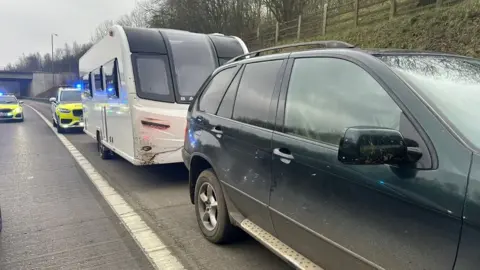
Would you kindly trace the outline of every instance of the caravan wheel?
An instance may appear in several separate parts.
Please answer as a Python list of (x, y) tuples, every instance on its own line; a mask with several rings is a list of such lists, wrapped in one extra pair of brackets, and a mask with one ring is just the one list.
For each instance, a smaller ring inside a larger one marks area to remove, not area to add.
[(101, 139), (99, 135), (97, 133), (97, 148), (101, 158), (105, 160), (107, 159), (111, 159), (113, 156), (113, 152), (104, 145), (101, 141)]

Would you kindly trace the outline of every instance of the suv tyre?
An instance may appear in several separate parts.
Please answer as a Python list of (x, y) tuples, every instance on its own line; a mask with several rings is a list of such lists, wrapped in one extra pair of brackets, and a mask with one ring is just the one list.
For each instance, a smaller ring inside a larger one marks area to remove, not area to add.
[(195, 205), (195, 210), (198, 224), (203, 234), (209, 241), (217, 244), (226, 243), (232, 241), (237, 234), (239, 229), (231, 225), (225, 200), (219, 181), (212, 169), (208, 169), (199, 174), (195, 188), (195, 195), (194, 199)]

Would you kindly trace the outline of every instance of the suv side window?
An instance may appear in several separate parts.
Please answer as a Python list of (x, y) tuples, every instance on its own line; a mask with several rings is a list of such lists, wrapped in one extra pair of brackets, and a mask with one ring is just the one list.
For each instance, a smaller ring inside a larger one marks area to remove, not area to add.
[(218, 110), (217, 115), (223, 117), (227, 118), (231, 118), (232, 116), (233, 108), (236, 95), (240, 78), (242, 74), (241, 70), (240, 70), (235, 77), (229, 87), (222, 100)]
[(284, 129), (286, 133), (297, 135), (321, 142), (337, 145), (343, 135), (346, 128), (354, 126), (372, 126), (390, 128), (400, 130), (401, 110), (377, 81), (361, 67), (349, 61), (333, 58), (305, 58), (295, 60), (289, 84), (286, 102)]
[(270, 61), (247, 64), (240, 82), (235, 102), (233, 114), (233, 119), (249, 124), (265, 128), (267, 128), (268, 123), (267, 122), (269, 107), (274, 89), (277, 82), (277, 76), (284, 60), (273, 60), (275, 61)]
[(218, 73), (211, 79), (202, 95), (200, 99), (199, 106), (199, 110), (212, 114), (216, 113), (219, 106), (220, 102), (228, 88), (238, 68), (232, 67), (227, 69), (223, 70)]

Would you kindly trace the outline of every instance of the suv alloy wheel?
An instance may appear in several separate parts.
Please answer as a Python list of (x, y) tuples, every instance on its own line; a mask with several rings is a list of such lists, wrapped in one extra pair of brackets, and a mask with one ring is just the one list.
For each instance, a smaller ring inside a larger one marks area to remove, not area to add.
[(210, 241), (214, 243), (223, 243), (230, 242), (238, 232), (238, 229), (231, 224), (228, 215), (225, 199), (219, 182), (213, 170), (208, 169), (199, 174), (195, 188), (195, 210), (198, 224), (205, 237)]

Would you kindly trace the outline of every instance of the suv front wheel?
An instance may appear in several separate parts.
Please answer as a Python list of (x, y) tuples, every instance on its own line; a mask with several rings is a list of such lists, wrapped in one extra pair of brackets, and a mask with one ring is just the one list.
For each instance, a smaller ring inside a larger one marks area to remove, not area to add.
[(195, 188), (195, 210), (198, 224), (202, 232), (206, 239), (214, 243), (218, 244), (230, 242), (237, 234), (239, 229), (233, 226), (230, 222), (224, 196), (218, 179), (212, 169), (207, 169), (199, 175)]

